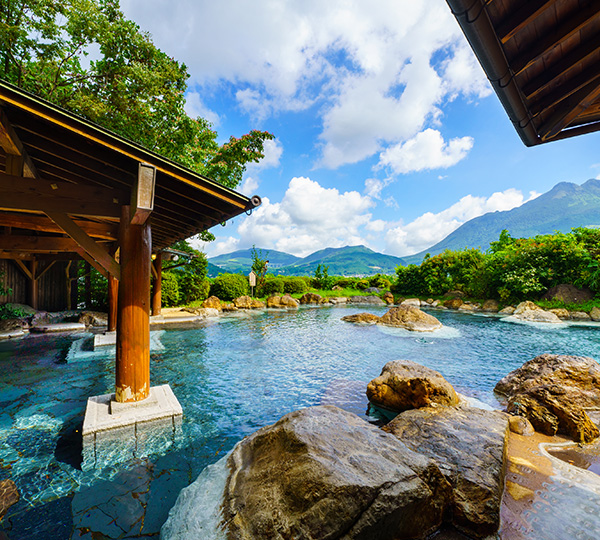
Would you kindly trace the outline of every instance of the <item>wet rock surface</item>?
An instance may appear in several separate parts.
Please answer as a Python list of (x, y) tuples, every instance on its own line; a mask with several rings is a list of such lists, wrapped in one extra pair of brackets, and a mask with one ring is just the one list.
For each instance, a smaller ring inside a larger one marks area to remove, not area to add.
[(11, 479), (0, 480), (0, 521), (4, 516), (9, 508), (19, 501), (20, 495), (15, 484)]
[(353, 296), (348, 298), (348, 302), (352, 303), (363, 304), (381, 305), (385, 305), (385, 303), (382, 299), (377, 296), (370, 295), (368, 296)]
[(220, 299), (216, 296), (212, 296), (203, 301), (202, 306), (204, 308), (211, 308), (216, 309), (221, 312), (222, 308), (222, 307)]
[(455, 527), (476, 538), (483, 538), (498, 531), (504, 476), (503, 456), (508, 429), (508, 418), (506, 414), (464, 406), (456, 407), (429, 407), (403, 412), (382, 429), (396, 436), (410, 448), (434, 460), (454, 490), (451, 506), (451, 522)]
[(267, 308), (296, 308), (299, 306), (299, 302), (289, 295), (280, 296), (278, 295), (273, 295), (267, 299)]
[(355, 323), (370, 324), (375, 324), (379, 322), (380, 318), (379, 316), (369, 313), (359, 313), (342, 317), (341, 320), (343, 321)]
[(237, 444), (228, 460), (230, 472), (225, 489), (223, 507), (223, 522), (228, 538), (233, 540), (249, 538), (274, 539), (295, 538), (326, 539), (378, 539), (421, 538), (439, 528), (450, 494), (449, 485), (431, 459), (411, 450), (395, 437), (380, 430), (352, 414), (332, 406), (318, 406), (290, 413), (271, 426), (262, 429)]
[(234, 306), (239, 309), (260, 309), (265, 307), (264, 303), (254, 298), (247, 296), (243, 296), (235, 299), (233, 301)]
[(585, 408), (600, 408), (600, 366), (591, 358), (575, 356), (543, 354), (527, 362), (520, 368), (510, 373), (496, 384), (495, 391), (508, 398), (508, 412), (528, 418), (536, 430), (549, 435), (564, 433), (581, 442), (588, 442), (600, 436), (598, 429), (585, 412)]
[(434, 405), (450, 406), (459, 404), (458, 397), (454, 389), (439, 372), (413, 362), (404, 360), (388, 362), (384, 367), (380, 376), (372, 380), (367, 387), (367, 397), (374, 404), (389, 410), (399, 412)]
[(300, 304), (304, 305), (309, 304), (319, 304), (323, 303), (323, 299), (320, 294), (312, 293), (305, 293), (300, 299)]
[(403, 303), (402, 305), (392, 308), (380, 318), (380, 324), (391, 326), (404, 328), (411, 331), (424, 332), (430, 332), (441, 328), (442, 324), (434, 317), (411, 305), (407, 305)]

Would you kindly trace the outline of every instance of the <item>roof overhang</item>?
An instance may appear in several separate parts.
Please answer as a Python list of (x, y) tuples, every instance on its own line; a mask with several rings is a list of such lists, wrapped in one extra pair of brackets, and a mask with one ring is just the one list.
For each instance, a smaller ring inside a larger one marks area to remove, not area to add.
[(530, 146), (600, 130), (600, 3), (596, 1), (571, 0), (446, 0), (523, 142)]

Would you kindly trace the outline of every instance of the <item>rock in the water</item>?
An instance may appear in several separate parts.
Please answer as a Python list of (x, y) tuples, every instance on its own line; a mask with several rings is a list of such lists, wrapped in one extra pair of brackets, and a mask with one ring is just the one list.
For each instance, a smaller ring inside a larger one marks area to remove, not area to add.
[(318, 406), (290, 413), (273, 425), (262, 429), (238, 443), (227, 460), (230, 472), (225, 488), (223, 506), (223, 527), (229, 540), (256, 539), (266, 540), (300, 538), (313, 540), (422, 538), (440, 527), (449, 495), (449, 486), (432, 460), (412, 451), (395, 437), (380, 430), (354, 415), (332, 406)]
[(343, 321), (356, 323), (369, 324), (375, 324), (380, 321), (380, 317), (373, 314), (367, 313), (359, 313), (356, 314), (345, 316), (340, 319)]
[(591, 319), (594, 321), (600, 321), (600, 308), (596, 307), (593, 307), (589, 314)]
[(204, 308), (211, 308), (216, 309), (219, 311), (223, 310), (220, 299), (216, 296), (213, 295), (203, 301), (202, 306)]
[(495, 533), (499, 528), (500, 508), (504, 478), (503, 457), (508, 425), (507, 414), (462, 406), (461, 407), (427, 408), (403, 412), (382, 429), (396, 436), (410, 448), (423, 454), (435, 461), (453, 489), (454, 494), (451, 516), (452, 524), (472, 537), (482, 538)]
[(570, 317), (572, 320), (583, 321), (590, 321), (591, 319), (590, 315), (588, 313), (581, 311), (571, 311), (570, 313)]
[(525, 436), (529, 436), (533, 435), (535, 431), (532, 425), (528, 419), (522, 416), (512, 416), (512, 414), (509, 418), (509, 427), (511, 432), (521, 435)]
[(538, 305), (533, 302), (529, 301), (525, 301), (520, 303), (516, 306), (516, 307), (513, 313), (514, 315), (518, 315), (524, 313), (525, 311), (529, 311), (542, 310)]
[(516, 308), (512, 316), (515, 320), (530, 322), (556, 324), (562, 322), (557, 315), (549, 311), (544, 310), (532, 302), (526, 301), (519, 304)]
[(421, 302), (419, 298), (410, 298), (402, 301), (401, 305), (419, 307), (421, 306)]
[(385, 303), (382, 299), (377, 296), (355, 296), (349, 297), (348, 302), (354, 303), (365, 304), (381, 305), (385, 305)]
[(507, 306), (498, 312), (501, 314), (510, 315), (511, 315), (515, 312), (516, 308), (513, 306)]
[(392, 308), (380, 318), (380, 323), (385, 325), (404, 328), (411, 331), (424, 332), (430, 332), (441, 328), (442, 324), (434, 317), (413, 306), (404, 304)]
[(388, 291), (388, 292), (385, 293), (383, 297), (384, 302), (389, 305), (393, 305), (394, 303), (394, 297), (392, 293)]
[(300, 304), (304, 305), (309, 304), (318, 304), (323, 303), (323, 299), (320, 294), (312, 293), (305, 293), (300, 299)]
[(559, 318), (562, 320), (567, 320), (571, 318), (570, 312), (566, 309), (562, 308), (554, 308), (547, 311), (553, 313)]
[(11, 479), (0, 480), (0, 520), (2, 519), (10, 507), (19, 501), (20, 495), (15, 484)]
[(567, 304), (572, 303), (582, 303), (590, 300), (595, 296), (589, 288), (578, 288), (571, 284), (561, 284), (550, 288), (542, 297), (543, 300), (560, 300)]
[(278, 295), (273, 295), (267, 299), (267, 308), (297, 308), (300, 303), (289, 295), (280, 296)]
[(476, 304), (469, 302), (464, 302), (459, 306), (458, 310), (461, 311), (475, 311), (481, 308), (480, 307), (480, 306)]
[(581, 442), (589, 442), (600, 435), (596, 426), (592, 423), (584, 409), (600, 407), (600, 365), (591, 358), (565, 355), (543, 354), (527, 362), (520, 368), (510, 373), (496, 384), (495, 391), (509, 398), (508, 412), (528, 417), (535, 429), (547, 434), (564, 433)]
[(434, 405), (452, 406), (459, 403), (458, 397), (453, 388), (440, 373), (436, 371), (411, 361), (390, 361), (384, 367), (380, 376), (372, 380), (367, 387), (367, 397), (374, 404), (389, 410), (399, 412)]
[(107, 313), (91, 311), (83, 311), (79, 317), (78, 322), (84, 324), (88, 327), (93, 327), (106, 326), (108, 323), (108, 317)]
[(225, 312), (229, 312), (236, 311), (239, 309), (232, 303), (222, 303), (221, 306), (222, 311)]
[(487, 299), (483, 304), (481, 309), (485, 312), (498, 312), (499, 310), (499, 305), (497, 301), (492, 299)]
[(450, 298), (443, 302), (444, 307), (448, 308), (449, 309), (457, 309), (463, 304), (463, 300), (460, 298)]
[(332, 304), (345, 304), (348, 302), (348, 298), (346, 297), (329, 297), (328, 301)]
[(264, 308), (265, 304), (257, 299), (247, 296), (243, 296), (233, 300), (233, 304), (239, 309), (257, 309)]

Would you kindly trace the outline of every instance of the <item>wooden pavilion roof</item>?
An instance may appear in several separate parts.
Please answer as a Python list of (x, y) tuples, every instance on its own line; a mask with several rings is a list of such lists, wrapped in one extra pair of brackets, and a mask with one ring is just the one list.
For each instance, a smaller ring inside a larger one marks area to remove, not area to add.
[(523, 142), (530, 146), (600, 130), (600, 1), (593, 0), (446, 0), (452, 10)]
[[(20, 259), (82, 253), (82, 243), (74, 240), (82, 230), (89, 238), (81, 238), (84, 244), (91, 239), (99, 245), (116, 242), (122, 205), (128, 205), (137, 182), (139, 163), (148, 164), (156, 169), (154, 208), (150, 215), (153, 251), (158, 251), (251, 209), (260, 204), (260, 197), (249, 198), (185, 168), (86, 120), (0, 80), (0, 172), (0, 196), (0, 257)], [(65, 229), (71, 232), (73, 222), (77, 225), (74, 234), (65, 234)]]

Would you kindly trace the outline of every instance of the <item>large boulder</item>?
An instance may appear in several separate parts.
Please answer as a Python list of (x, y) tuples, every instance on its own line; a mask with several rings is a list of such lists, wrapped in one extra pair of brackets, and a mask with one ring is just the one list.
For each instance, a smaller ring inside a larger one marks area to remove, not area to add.
[(375, 324), (381, 320), (379, 316), (369, 313), (362, 313), (354, 314), (342, 317), (341, 320), (347, 322), (367, 324)]
[(233, 305), (239, 309), (259, 309), (265, 307), (264, 303), (254, 298), (247, 296), (242, 296), (233, 300)]
[(304, 305), (309, 304), (319, 304), (323, 303), (323, 299), (321, 295), (314, 293), (305, 293), (300, 299), (300, 304)]
[(456, 297), (456, 298), (452, 297), (445, 300), (443, 304), (445, 308), (452, 309), (458, 309), (463, 304), (463, 300), (460, 298)]
[(492, 299), (487, 299), (483, 304), (481, 309), (485, 312), (494, 312), (494, 313), (499, 311), (499, 304), (496, 300)]
[(430, 407), (403, 412), (383, 428), (387, 432), (392, 433), (410, 448), (434, 460), (453, 489), (453, 501), (451, 505), (451, 520), (456, 527), (472, 537), (481, 538), (494, 534), (498, 530), (504, 477), (503, 457), (508, 426), (508, 416), (502, 413), (463, 406), (459, 407)]
[(267, 308), (296, 308), (299, 306), (299, 302), (289, 295), (280, 296), (278, 295), (272, 295), (267, 300)]
[(452, 386), (439, 372), (408, 360), (387, 362), (380, 375), (369, 383), (367, 387), (367, 397), (373, 404), (395, 412), (400, 412), (412, 409), (435, 405), (448, 406), (457, 405), (459, 401), (458, 397)]
[(332, 406), (318, 406), (290, 413), (273, 425), (261, 429), (238, 443), (228, 458), (229, 475), (224, 492), (222, 526), (229, 540), (238, 540), (254, 538), (263, 540), (301, 538), (314, 540), (357, 539), (398, 539), (423, 538), (438, 528), (449, 500), (449, 486), (432, 460), (410, 449), (395, 437), (382, 431), (354, 415)]
[(600, 408), (600, 365), (592, 359), (586, 357), (548, 354), (543, 354), (527, 362), (520, 368), (510, 373), (496, 384), (495, 391), (508, 398), (508, 412), (527, 417), (537, 430), (550, 435), (561, 432), (568, 435), (580, 442), (588, 442), (598, 437), (600, 433), (585, 412), (585, 408)]
[(108, 317), (107, 313), (102, 312), (90, 311), (82, 311), (77, 322), (85, 324), (86, 327), (97, 327), (106, 326), (108, 323)]
[(0, 480), (0, 520), (2, 519), (10, 507), (19, 501), (20, 495), (15, 484), (11, 479)]
[(216, 296), (213, 295), (203, 301), (202, 306), (204, 308), (211, 308), (219, 310), (217, 311), (222, 311), (222, 305), (220, 299)]
[(434, 331), (442, 327), (442, 325), (439, 320), (414, 306), (404, 304), (392, 308), (380, 318), (380, 324), (391, 326), (404, 328), (411, 331), (428, 332)]
[(409, 306), (420, 307), (421, 306), (421, 302), (419, 298), (410, 298), (402, 301), (400, 305), (405, 305)]
[(560, 300), (566, 303), (583, 303), (592, 299), (594, 295), (590, 289), (586, 288), (578, 288), (571, 284), (560, 284), (549, 289), (542, 297), (543, 300)]
[(525, 301), (518, 304), (512, 315), (513, 320), (529, 322), (557, 324), (562, 322), (560, 318), (553, 312), (544, 310), (537, 305), (530, 301)]
[(385, 292), (383, 296), (383, 300), (386, 304), (391, 305), (395, 304), (394, 303), (394, 297), (392, 293), (388, 291), (389, 292)]

